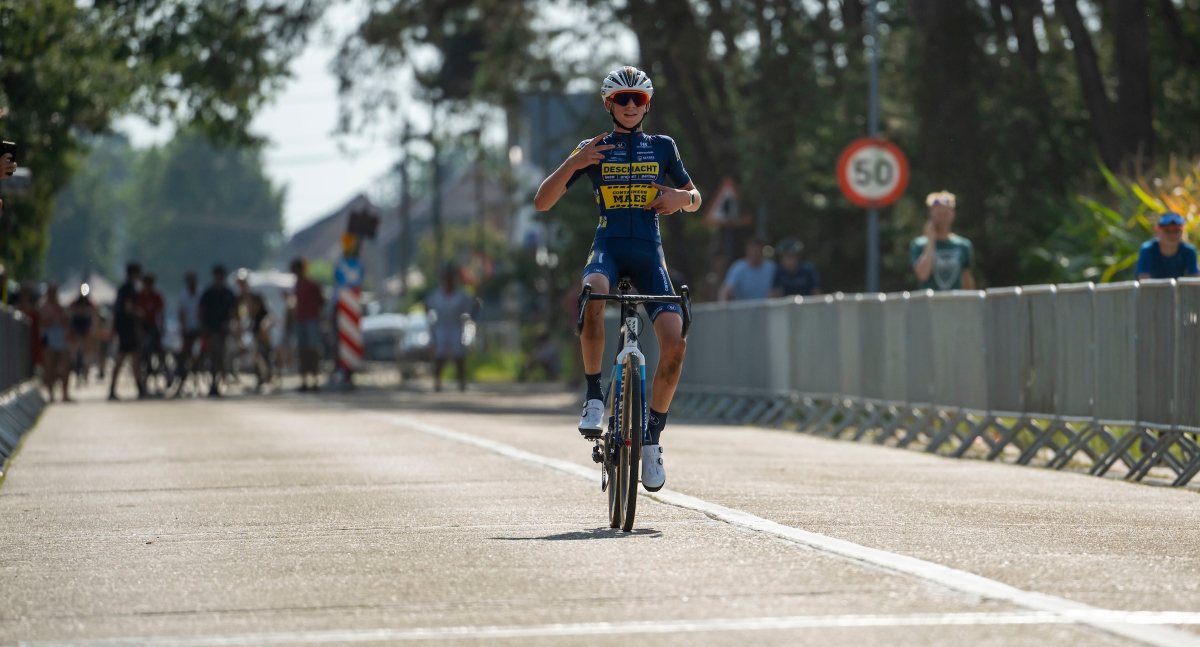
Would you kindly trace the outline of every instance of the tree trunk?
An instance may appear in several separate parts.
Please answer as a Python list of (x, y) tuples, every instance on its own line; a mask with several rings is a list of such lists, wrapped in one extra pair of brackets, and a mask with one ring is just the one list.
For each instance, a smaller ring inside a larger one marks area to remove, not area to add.
[(1120, 144), (1115, 134), (1110, 114), (1110, 106), (1099, 68), (1098, 59), (1089, 33), (1086, 28), (1075, 0), (1055, 0), (1056, 11), (1060, 15), (1070, 34), (1082, 89), (1089, 113), (1092, 132), (1099, 147), (1103, 162), (1109, 169), (1118, 170), (1121, 162)]
[(843, 24), (847, 30), (858, 30), (862, 27), (864, 19), (864, 7), (861, 0), (842, 0), (841, 9)]
[(1188, 40), (1184, 32), (1178, 11), (1174, 4), (1173, 0), (1159, 0), (1159, 10), (1179, 59), (1189, 67), (1193, 68), (1200, 67), (1200, 58), (1198, 54), (1196, 44)]
[(1034, 30), (1034, 19), (1040, 12), (1041, 6), (1039, 0), (1009, 0), (1008, 5), (1012, 14), (1013, 31), (1018, 43), (1018, 54), (1025, 65), (1030, 71), (1036, 71), (1040, 52)]
[[(724, 176), (739, 178), (740, 171), (731, 115), (733, 110), (721, 70), (708, 57), (712, 31), (699, 24), (688, 0), (629, 0), (623, 11), (623, 19), (633, 30), (638, 40), (642, 64), (655, 82), (656, 90), (648, 123), (654, 124), (650, 131), (672, 134), (687, 152), (685, 163), (696, 187), (710, 196)], [(706, 265), (706, 260), (688, 251), (698, 249), (685, 241), (685, 218), (696, 218), (694, 214), (673, 214), (662, 219), (666, 229), (664, 244), (669, 261), (695, 284)]]
[(1151, 115), (1151, 86), (1149, 58), (1147, 39), (1147, 21), (1145, 0), (1111, 0), (1115, 49), (1115, 65), (1118, 82), (1117, 116), (1115, 122), (1119, 139), (1122, 163), (1133, 163), (1130, 170), (1146, 168), (1152, 163), (1154, 152), (1154, 133)]

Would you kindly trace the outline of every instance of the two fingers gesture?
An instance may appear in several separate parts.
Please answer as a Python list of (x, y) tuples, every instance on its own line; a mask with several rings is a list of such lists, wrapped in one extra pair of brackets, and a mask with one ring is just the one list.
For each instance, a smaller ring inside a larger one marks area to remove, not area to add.
[(576, 162), (577, 168), (584, 168), (603, 161), (604, 157), (603, 152), (615, 148), (615, 145), (603, 145), (599, 143), (608, 133), (602, 133), (594, 138), (583, 147), (572, 155), (572, 159), (579, 160)]

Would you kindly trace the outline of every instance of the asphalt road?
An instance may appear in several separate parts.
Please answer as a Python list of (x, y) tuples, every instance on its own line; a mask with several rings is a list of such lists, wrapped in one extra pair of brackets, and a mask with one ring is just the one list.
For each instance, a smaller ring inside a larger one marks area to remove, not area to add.
[(787, 432), (671, 423), (663, 436), (669, 489), (640, 503), (636, 533), (607, 529), (605, 503), (588, 445), (576, 436), (574, 396), (509, 390), (437, 395), (366, 388), (357, 394), (106, 403), (89, 391), (78, 404), (52, 406), (25, 442), (0, 486), (0, 644), (200, 645), (405, 643), (533, 645), (652, 644), (661, 645), (1200, 645), (1200, 500), (1198, 493), (809, 437)]

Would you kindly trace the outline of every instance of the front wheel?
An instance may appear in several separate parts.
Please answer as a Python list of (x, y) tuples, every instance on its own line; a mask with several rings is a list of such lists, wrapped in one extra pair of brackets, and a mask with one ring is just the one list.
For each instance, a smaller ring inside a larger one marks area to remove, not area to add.
[(621, 424), (618, 449), (620, 456), (618, 467), (620, 474), (619, 498), (622, 509), (622, 530), (629, 532), (633, 530), (638, 492), (640, 457), (642, 442), (642, 414), (640, 364), (639, 359), (636, 355), (630, 354), (625, 358), (623, 379), (621, 409)]

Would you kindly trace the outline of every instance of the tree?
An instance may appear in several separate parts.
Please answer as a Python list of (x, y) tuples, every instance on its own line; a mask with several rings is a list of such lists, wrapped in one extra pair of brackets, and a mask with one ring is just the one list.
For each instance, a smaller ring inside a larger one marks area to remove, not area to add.
[[(255, 148), (214, 147), (199, 131), (183, 131), (165, 146), (140, 151), (132, 149), (124, 138), (106, 138), (96, 143), (90, 156), (57, 200), (47, 260), (46, 277), (61, 281), (73, 273), (94, 270), (118, 280), (125, 261), (138, 261), (159, 277), (159, 285), (168, 291), (180, 285), (183, 272), (194, 269), (203, 280), (214, 263), (223, 263), (230, 269), (260, 267), (272, 243), (282, 235), (283, 190), (273, 186), (263, 171), (261, 155)], [(125, 239), (118, 251), (116, 238)]]
[(242, 267), (258, 268), (269, 250), (270, 243), (282, 235), (282, 205), (285, 191), (273, 186), (263, 171), (261, 155), (256, 149), (216, 147), (198, 132), (183, 132), (164, 147), (147, 150), (139, 159), (131, 199), (129, 255), (163, 278), (164, 285), (178, 285), (184, 272), (192, 269), (204, 278), (213, 264), (221, 263), (231, 270)]
[[(913, 170), (909, 193), (883, 215), (885, 290), (912, 287), (907, 243), (920, 232), (926, 214), (920, 195), (945, 188), (959, 194), (959, 229), (976, 243), (984, 286), (1039, 282), (1060, 272), (1044, 254), (1031, 253), (1074, 216), (1074, 194), (1103, 182), (1094, 162), (1097, 155), (1114, 169), (1146, 165), (1163, 151), (1188, 156), (1200, 153), (1200, 72), (1200, 0), (1126, 0), (1098, 3), (1058, 0), (1050, 7), (1034, 0), (917, 0), (881, 4), (882, 136), (898, 143), (909, 155)], [(672, 134), (699, 189), (709, 195), (725, 175), (738, 180), (746, 216), (765, 206), (770, 236), (800, 235), (831, 289), (860, 290), (864, 281), (862, 213), (839, 196), (833, 168), (841, 147), (865, 133), (866, 67), (863, 53), (863, 2), (807, 3), (779, 0), (573, 0), (571, 6), (587, 13), (595, 30), (623, 26), (638, 42), (637, 60), (611, 61), (591, 51), (545, 60), (545, 42), (554, 34), (537, 26), (531, 2), (512, 2), (503, 28), (466, 42), (434, 36), (473, 32), (456, 17), (478, 21), (498, 10), (487, 0), (448, 0), (420, 3), (395, 0), (384, 5), (409, 11), (402, 23), (373, 22), (374, 56), (404, 61), (418, 48), (433, 49), (440, 66), (423, 78), (456, 80), (436, 87), (466, 104), (504, 105), (505, 95), (490, 90), (505, 80), (520, 90), (539, 79), (561, 84), (577, 78), (600, 79), (601, 66), (632, 62), (648, 70), (657, 86), (647, 129)], [(714, 235), (692, 216), (664, 218), (666, 256), (696, 283), (713, 268)], [(498, 47), (504, 31), (525, 35), (526, 49)], [(351, 85), (366, 77), (367, 66), (341, 67)], [(446, 76), (451, 68), (470, 71), (469, 77)], [(566, 207), (549, 212), (550, 219), (567, 216)], [(475, 63), (459, 68), (446, 62), (463, 60)], [(417, 14), (418, 4), (435, 13)]]
[(18, 275), (31, 275), (47, 245), (46, 233), (55, 198), (83, 158), (84, 136), (104, 133), (114, 117), (133, 111), (155, 120), (169, 119), (192, 124), (217, 141), (254, 143), (247, 129), (255, 112), (287, 76), (287, 64), (304, 44), (309, 27), (319, 16), (326, 0), (231, 0), (220, 2), (192, 2), (188, 0), (96, 0), (87, 4), (70, 0), (7, 0), (0, 3), (0, 102), (10, 113), (0, 125), (5, 138), (21, 145), (21, 163), (33, 171), (33, 186), (28, 195), (5, 199), (6, 227), (13, 234), (0, 241), (0, 256), (16, 267)]
[(67, 187), (56, 197), (49, 232), (49, 244), (45, 261), (47, 279), (61, 282), (76, 274), (84, 276), (93, 271), (116, 279), (120, 276), (119, 267), (126, 260), (115, 256), (121, 253), (114, 235), (118, 220), (127, 216), (130, 205), (129, 195), (134, 178), (132, 174), (137, 161), (137, 154), (124, 137), (102, 137), (91, 143), (91, 153), (81, 162)]

